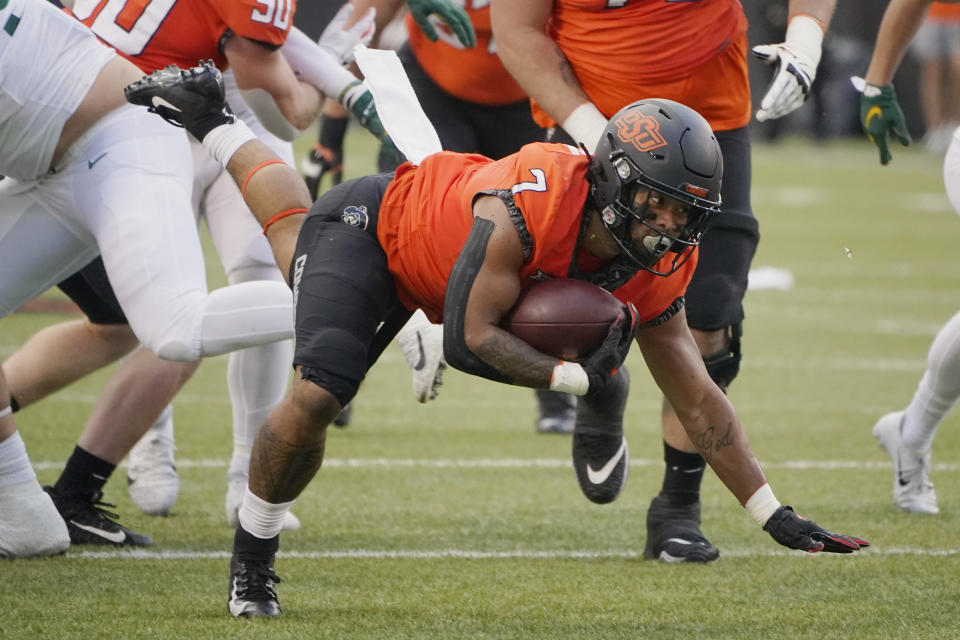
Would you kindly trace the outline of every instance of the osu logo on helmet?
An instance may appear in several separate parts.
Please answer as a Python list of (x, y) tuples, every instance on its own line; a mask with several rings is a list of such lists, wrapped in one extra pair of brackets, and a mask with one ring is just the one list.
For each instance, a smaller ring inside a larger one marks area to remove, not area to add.
[(629, 111), (616, 121), (618, 138), (623, 142), (632, 144), (642, 153), (668, 145), (666, 141), (660, 132), (660, 124), (656, 119), (648, 115), (634, 111)]

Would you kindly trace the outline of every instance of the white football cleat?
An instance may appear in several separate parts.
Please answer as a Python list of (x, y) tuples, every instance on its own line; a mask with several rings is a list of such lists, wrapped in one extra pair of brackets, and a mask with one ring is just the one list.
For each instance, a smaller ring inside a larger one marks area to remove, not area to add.
[[(241, 474), (235, 471), (230, 471), (228, 475), (228, 487), (225, 502), (225, 508), (227, 520), (230, 527), (235, 528), (238, 522), (238, 512), (243, 500), (247, 485), (248, 478), (246, 474)], [(296, 531), (301, 527), (301, 523), (297, 516), (289, 511), (285, 514), (282, 529), (284, 531)]]
[(420, 404), (437, 398), (442, 381), (443, 373), (447, 366), (443, 356), (443, 326), (431, 324), (422, 311), (418, 309), (397, 335), (397, 340), (411, 370), (413, 378), (412, 383), (414, 397)]
[(940, 513), (933, 484), (929, 480), (931, 464), (931, 452), (920, 454), (909, 449), (902, 444), (901, 429), (904, 412), (900, 411), (883, 415), (874, 426), (872, 432), (891, 459), (893, 470), (893, 496), (895, 504), (907, 512), (934, 515)]
[(172, 407), (168, 405), (162, 415), (129, 452), (127, 471), (128, 492), (132, 501), (145, 514), (167, 516), (177, 499), (179, 490), (179, 480), (174, 461), (174, 442), (172, 412)]
[(23, 557), (46, 556), (64, 553), (70, 547), (70, 539), (66, 524), (48, 494), (44, 492), (36, 479), (30, 481), (0, 488), (0, 557)]

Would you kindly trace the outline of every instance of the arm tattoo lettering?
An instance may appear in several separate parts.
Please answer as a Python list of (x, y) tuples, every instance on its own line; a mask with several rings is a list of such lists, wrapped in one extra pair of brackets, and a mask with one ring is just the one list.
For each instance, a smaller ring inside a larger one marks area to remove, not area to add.
[(725, 447), (730, 446), (734, 443), (733, 430), (733, 425), (728, 423), (725, 432), (721, 434), (716, 427), (711, 426), (697, 436), (694, 443), (704, 459), (709, 463), (714, 453), (718, 452)]

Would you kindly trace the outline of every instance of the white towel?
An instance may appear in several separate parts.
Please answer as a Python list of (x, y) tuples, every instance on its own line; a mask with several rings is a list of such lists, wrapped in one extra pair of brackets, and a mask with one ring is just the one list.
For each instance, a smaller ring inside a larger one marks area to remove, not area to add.
[(355, 48), (356, 60), (365, 78), (365, 84), (372, 92), (378, 114), (385, 129), (398, 149), (414, 164), (420, 164), (425, 157), (442, 150), (438, 135), (423, 111), (396, 53), (391, 50), (370, 49), (361, 44)]

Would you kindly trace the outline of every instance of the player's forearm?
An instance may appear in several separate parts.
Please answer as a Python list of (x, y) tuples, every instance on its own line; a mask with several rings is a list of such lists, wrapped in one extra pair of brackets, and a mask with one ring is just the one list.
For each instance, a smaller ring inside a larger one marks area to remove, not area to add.
[(873, 54), (865, 78), (867, 82), (876, 85), (887, 85), (891, 83), (894, 75), (900, 64), (908, 46), (921, 25), (932, 0), (891, 0), (884, 13), (877, 37)]
[[(562, 123), (579, 106), (589, 101), (561, 50), (543, 30), (552, 3), (547, 2), (541, 11), (530, 11), (526, 3), (518, 3), (513, 0), (498, 0), (491, 5), (491, 18), (498, 54), (508, 70), (528, 95), (556, 121)], [(539, 2), (533, 6), (539, 7), (545, 3)]]
[(836, 0), (790, 0), (789, 5), (789, 16), (802, 14), (810, 16), (818, 20), (825, 33), (828, 28), (834, 12), (836, 4)]
[(305, 82), (299, 81), (287, 92), (276, 97), (277, 105), (283, 115), (293, 126), (302, 131), (311, 126), (318, 116), (323, 105), (324, 95), (319, 89)]
[(765, 477), (732, 406), (720, 390), (705, 396), (700, 405), (684, 410), (678, 410), (677, 413), (691, 442), (723, 483), (742, 504), (766, 481)]

